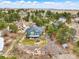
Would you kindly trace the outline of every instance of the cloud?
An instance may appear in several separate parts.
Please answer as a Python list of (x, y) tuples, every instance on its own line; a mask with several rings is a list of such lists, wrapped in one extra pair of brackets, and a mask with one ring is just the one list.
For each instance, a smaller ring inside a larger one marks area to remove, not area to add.
[(9, 1), (1, 1), (0, 4), (0, 8), (48, 8), (52, 9), (50, 8), (55, 9), (79, 9), (79, 4), (78, 6), (79, 2), (73, 2), (69, 1), (61, 2), (42, 2), (32, 1), (34, 2), (28, 1), (26, 2), (22, 0), (20, 1), (13, 2)]

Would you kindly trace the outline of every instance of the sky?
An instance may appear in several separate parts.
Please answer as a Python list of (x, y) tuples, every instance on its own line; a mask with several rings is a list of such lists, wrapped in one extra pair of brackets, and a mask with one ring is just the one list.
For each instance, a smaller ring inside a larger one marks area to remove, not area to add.
[(54, 9), (78, 9), (79, 11), (79, 0), (0, 0), (0, 8), (41, 8)]

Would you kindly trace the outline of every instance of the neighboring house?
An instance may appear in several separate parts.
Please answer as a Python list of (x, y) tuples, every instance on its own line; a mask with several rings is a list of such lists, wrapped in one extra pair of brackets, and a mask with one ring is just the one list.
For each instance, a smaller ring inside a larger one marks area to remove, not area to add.
[(59, 20), (58, 20), (53, 23), (55, 26), (59, 26), (61, 24), (66, 22), (66, 18), (62, 17), (60, 17)]
[(27, 13), (23, 11), (20, 11), (19, 14), (21, 17), (22, 18), (28, 15), (27, 14)]
[(2, 51), (4, 47), (4, 39), (1, 34), (1, 31), (0, 34), (0, 51)]
[(43, 32), (43, 28), (41, 27), (35, 26), (37, 25), (32, 25), (31, 27), (26, 30), (27, 34), (26, 36), (30, 38), (38, 38)]
[(59, 22), (65, 23), (66, 22), (66, 18), (64, 17), (60, 17), (58, 21)]

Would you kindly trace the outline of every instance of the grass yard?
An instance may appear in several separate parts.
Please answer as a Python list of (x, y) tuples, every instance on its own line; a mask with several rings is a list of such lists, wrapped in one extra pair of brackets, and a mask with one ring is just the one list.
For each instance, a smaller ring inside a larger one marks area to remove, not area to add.
[(0, 54), (0, 59), (16, 59), (16, 57), (15, 56), (9, 57), (1, 56)]
[(34, 40), (28, 39), (26, 39), (21, 42), (21, 43), (25, 45), (31, 45), (31, 46), (35, 45), (36, 41)]
[(42, 40), (41, 38), (39, 42), (38, 42), (34, 39), (26, 39), (21, 42), (23, 45), (33, 46), (37, 44), (39, 47), (44, 47), (48, 42), (48, 41), (44, 39)]

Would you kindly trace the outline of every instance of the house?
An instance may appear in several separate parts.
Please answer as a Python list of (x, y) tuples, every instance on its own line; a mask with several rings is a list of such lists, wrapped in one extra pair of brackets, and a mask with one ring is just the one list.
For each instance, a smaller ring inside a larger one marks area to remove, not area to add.
[(66, 22), (66, 18), (64, 17), (60, 17), (58, 21), (59, 22), (65, 23)]
[(19, 14), (21, 17), (22, 18), (28, 15), (27, 14), (27, 13), (22, 10), (22, 11), (19, 12)]
[(53, 23), (56, 27), (60, 25), (61, 24), (66, 22), (66, 18), (62, 17), (61, 16), (58, 20)]
[(31, 25), (33, 26), (29, 26), (31, 27), (27, 29), (26, 32), (27, 32), (26, 36), (30, 38), (38, 38), (43, 32), (43, 28), (41, 27), (35, 26), (37, 25)]
[(1, 31), (0, 34), (0, 51), (2, 51), (4, 46), (4, 39), (1, 34)]

